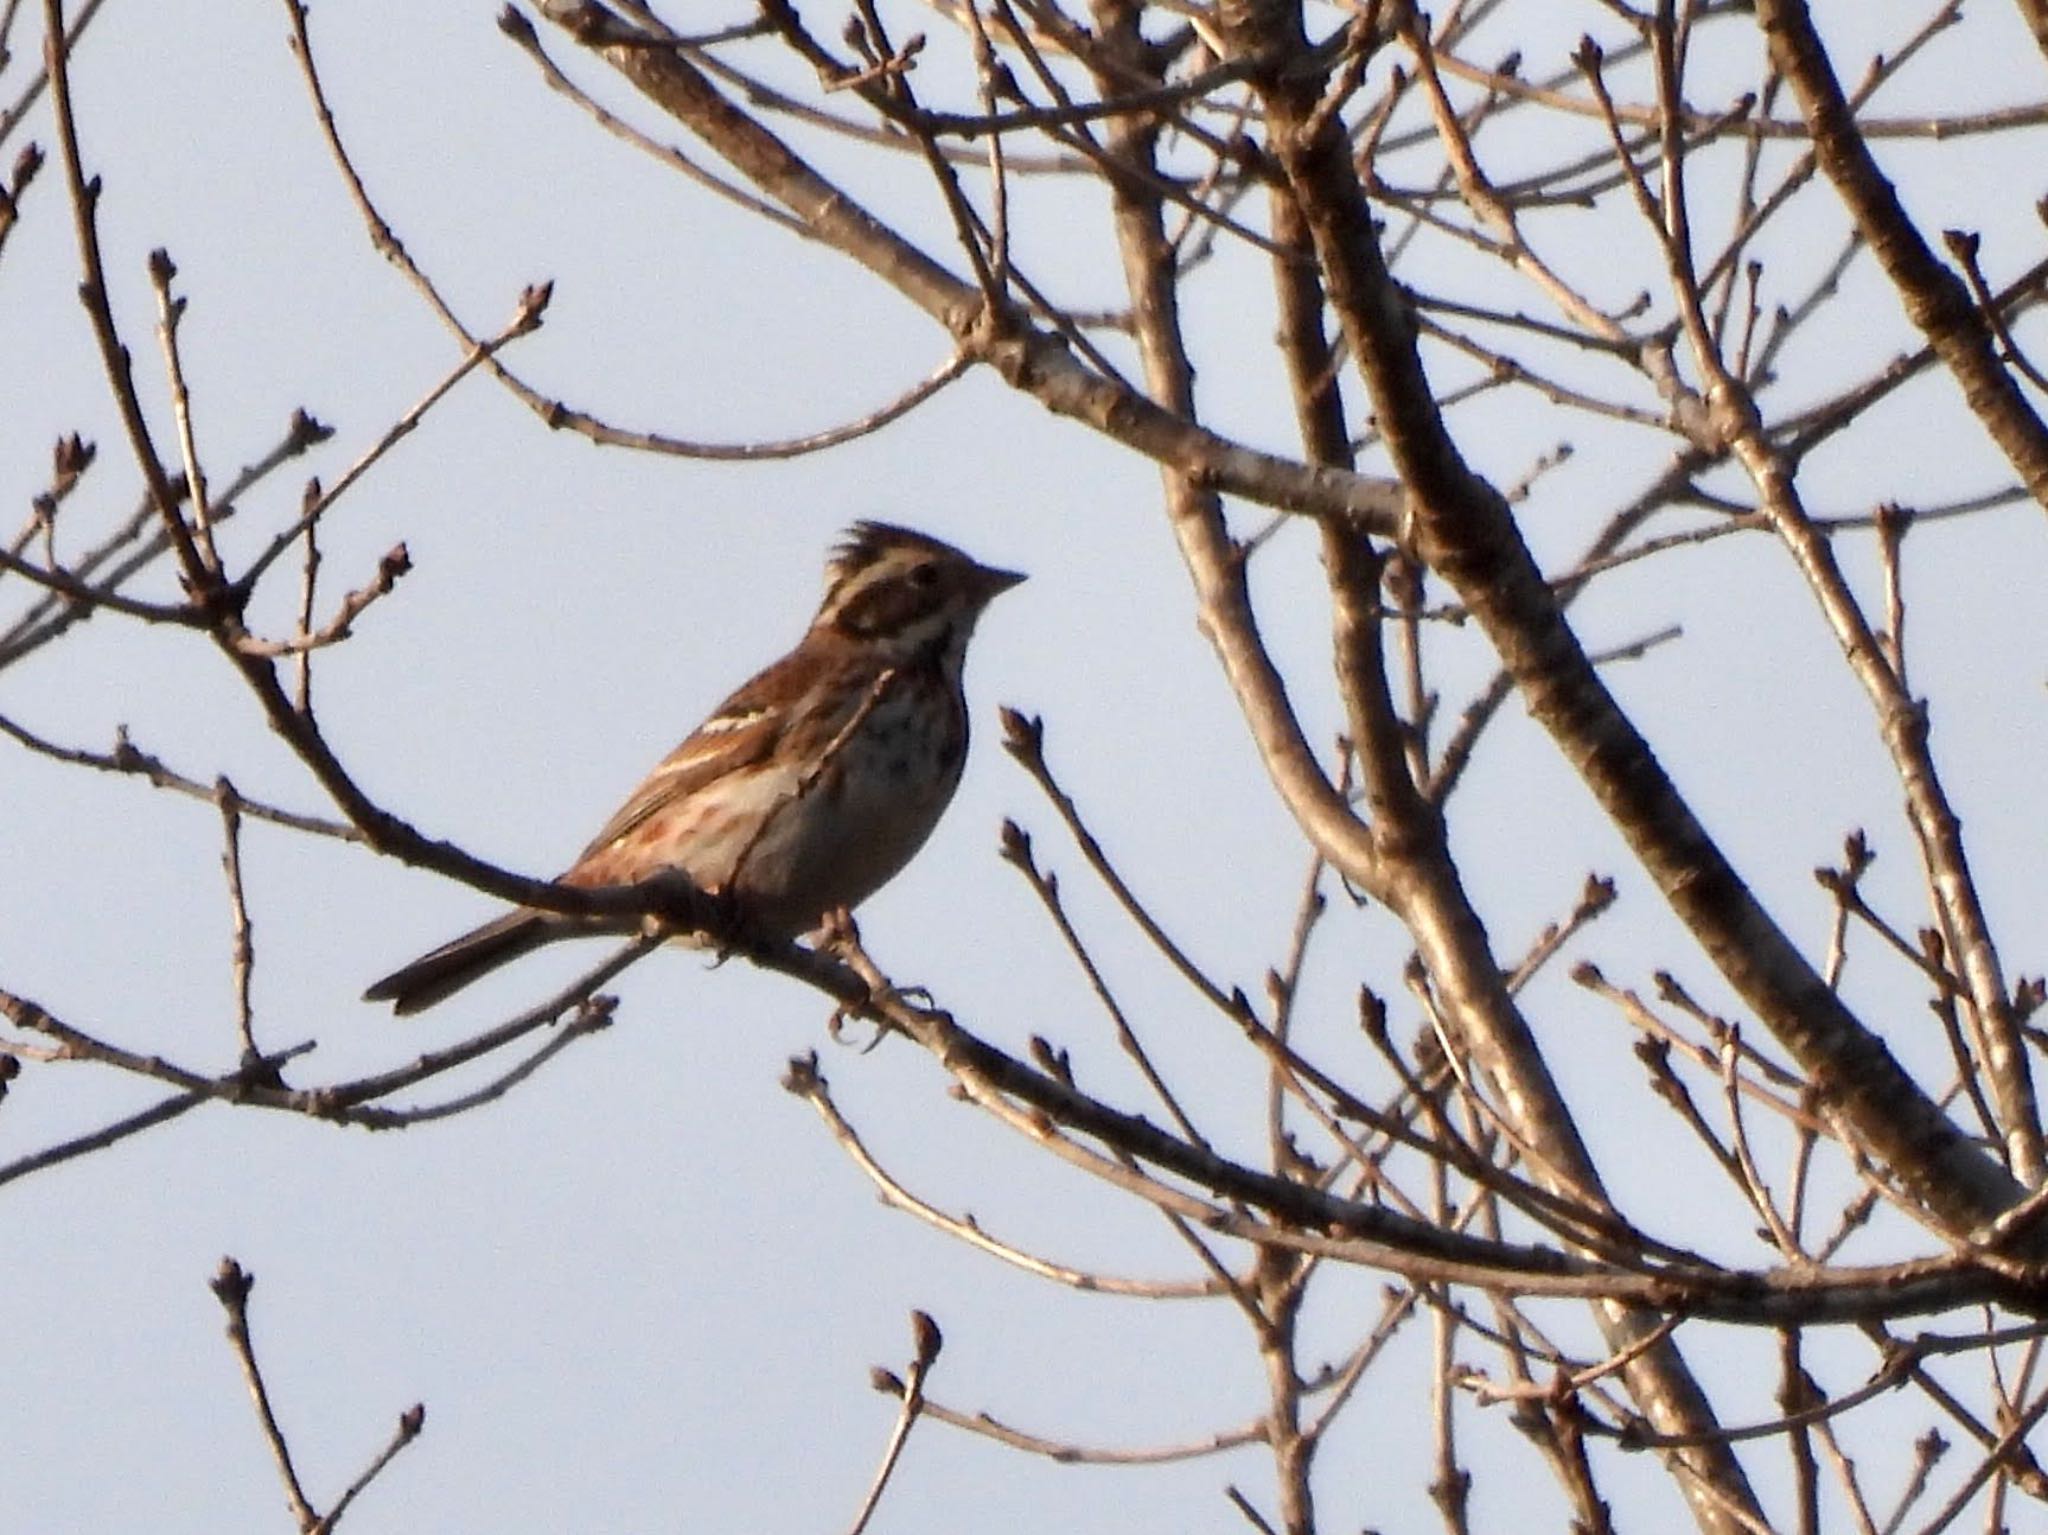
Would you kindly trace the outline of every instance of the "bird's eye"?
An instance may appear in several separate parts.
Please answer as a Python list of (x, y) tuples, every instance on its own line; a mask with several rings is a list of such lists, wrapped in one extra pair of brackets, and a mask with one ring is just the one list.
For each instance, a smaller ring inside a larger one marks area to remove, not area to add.
[(938, 566), (931, 563), (923, 563), (913, 567), (908, 574), (908, 579), (913, 586), (922, 589), (929, 589), (937, 583), (939, 576)]

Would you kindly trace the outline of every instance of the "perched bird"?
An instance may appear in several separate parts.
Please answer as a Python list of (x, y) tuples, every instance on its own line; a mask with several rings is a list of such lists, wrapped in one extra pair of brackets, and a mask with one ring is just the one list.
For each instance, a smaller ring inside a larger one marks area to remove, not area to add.
[[(962, 680), (966, 645), (986, 604), (1024, 577), (982, 565), (946, 543), (907, 528), (869, 521), (856, 523), (829, 562), (823, 603), (798, 645), (735, 692), (649, 775), (558, 882), (584, 888), (632, 884), (668, 872), (680, 872), (705, 891), (725, 895), (758, 931), (787, 938), (808, 933), (837, 908), (855, 906), (899, 872), (929, 837), (959, 783), (970, 735)], [(555, 940), (624, 929), (622, 924), (519, 908), (428, 953), (370, 986), (364, 999), (391, 1002), (400, 1016), (429, 1008), (501, 965)]]

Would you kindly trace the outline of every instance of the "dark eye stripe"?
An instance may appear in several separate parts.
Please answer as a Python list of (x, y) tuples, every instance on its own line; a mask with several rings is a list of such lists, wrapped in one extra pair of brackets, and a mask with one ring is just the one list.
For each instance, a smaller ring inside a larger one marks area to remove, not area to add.
[(942, 603), (936, 580), (920, 584), (902, 580), (883, 580), (874, 582), (849, 595), (836, 615), (839, 628), (855, 636), (874, 636), (898, 631), (933, 613)]

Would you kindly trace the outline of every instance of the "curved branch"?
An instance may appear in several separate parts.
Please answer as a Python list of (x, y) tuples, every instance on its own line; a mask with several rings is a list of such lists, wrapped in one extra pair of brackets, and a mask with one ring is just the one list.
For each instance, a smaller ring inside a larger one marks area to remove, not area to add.
[[(990, 316), (978, 287), (955, 276), (820, 174), (776, 136), (730, 102), (700, 70), (673, 49), (631, 46), (632, 28), (591, 0), (542, 0), (541, 11), (600, 55), (632, 85), (706, 144), (764, 194), (799, 218), (811, 236), (864, 267), (941, 325), (970, 359), (987, 364), (1050, 411), (1077, 421), (1159, 463), (1187, 472), (1210, 487), (1275, 509), (1356, 518), (1362, 525), (1390, 531), (1399, 516), (1400, 486), (1385, 479), (1313, 467), (1253, 449), (1215, 434), (1076, 361), (1059, 332), (1033, 325), (1016, 313)], [(378, 244), (389, 255), (398, 248), (387, 229)]]
[(1827, 1107), (1850, 1123), (1857, 1141), (1888, 1162), (1916, 1199), (1956, 1232), (1974, 1230), (2014, 1202), (2022, 1192), (2014, 1179), (1966, 1140), (1873, 1033), (1843, 1005), (1764, 909), (1685, 802), (1580, 646), (1498, 492), (1467, 465), (1441, 418), (1422, 367), (1412, 313), (1384, 264), (1373, 220), (1341, 139), (1304, 143), (1281, 134), (1275, 146), (1307, 210), (1334, 306), (1369, 389), (1385, 441), (1413, 497), (1416, 550), (1477, 616), (1536, 718), (1552, 735), (1718, 969), (1823, 1087)]

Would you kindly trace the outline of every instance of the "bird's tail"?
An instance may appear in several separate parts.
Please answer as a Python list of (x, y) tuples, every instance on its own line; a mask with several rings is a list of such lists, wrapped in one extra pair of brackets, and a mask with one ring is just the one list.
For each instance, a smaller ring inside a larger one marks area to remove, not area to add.
[(501, 966), (548, 943), (582, 931), (575, 924), (547, 913), (517, 909), (433, 950), (372, 984), (364, 994), (364, 1001), (391, 1001), (396, 1015), (407, 1016), (430, 1008)]

